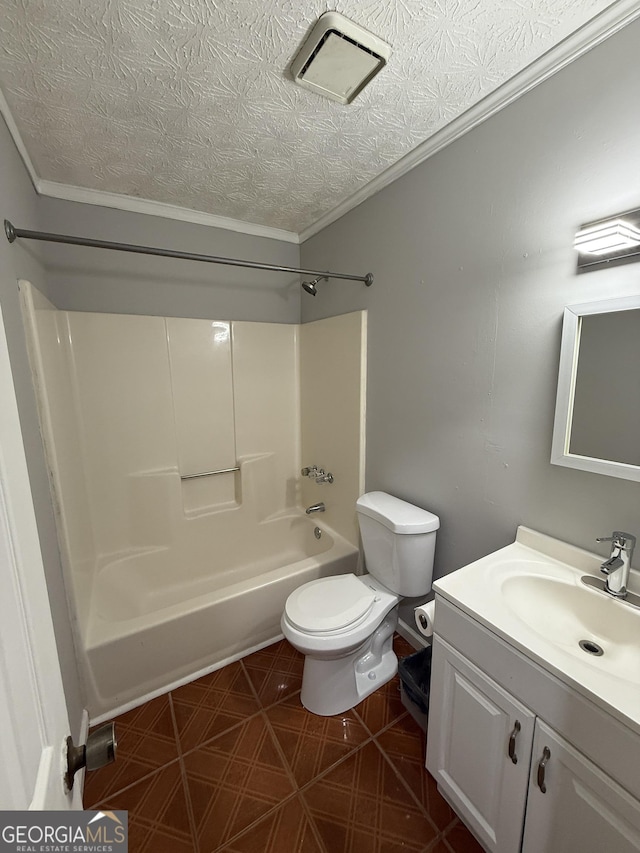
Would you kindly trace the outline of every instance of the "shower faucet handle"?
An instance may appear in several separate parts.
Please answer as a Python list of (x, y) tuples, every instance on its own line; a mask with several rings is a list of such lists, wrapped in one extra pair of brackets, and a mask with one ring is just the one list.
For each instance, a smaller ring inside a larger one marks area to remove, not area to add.
[(330, 483), (328, 484), (334, 483), (334, 477), (330, 472), (326, 473), (323, 468), (319, 468), (316, 466), (309, 466), (301, 469), (301, 476), (315, 479), (316, 484)]

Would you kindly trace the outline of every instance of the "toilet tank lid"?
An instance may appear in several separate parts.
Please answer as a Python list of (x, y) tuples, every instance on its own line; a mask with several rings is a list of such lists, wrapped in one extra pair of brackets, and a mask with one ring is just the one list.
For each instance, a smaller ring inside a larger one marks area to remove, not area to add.
[(395, 533), (402, 534), (416, 534), (436, 531), (440, 525), (440, 520), (435, 514), (381, 491), (374, 491), (363, 495), (358, 499), (356, 504), (358, 513), (374, 518)]

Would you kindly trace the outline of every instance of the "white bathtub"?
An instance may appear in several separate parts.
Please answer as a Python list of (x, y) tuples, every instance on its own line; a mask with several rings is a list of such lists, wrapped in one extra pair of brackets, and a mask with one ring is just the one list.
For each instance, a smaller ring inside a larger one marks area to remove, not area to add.
[[(95, 581), (85, 640), (86, 683), (91, 720), (96, 722), (221, 666), (281, 637), (280, 619), (287, 596), (299, 585), (320, 577), (357, 571), (358, 551), (351, 543), (322, 526), (322, 520), (295, 513), (258, 524), (252, 537), (211, 536), (209, 542), (198, 537), (181, 542), (180, 547), (149, 549), (126, 555), (101, 567)], [(320, 540), (313, 533), (317, 524), (323, 530)]]

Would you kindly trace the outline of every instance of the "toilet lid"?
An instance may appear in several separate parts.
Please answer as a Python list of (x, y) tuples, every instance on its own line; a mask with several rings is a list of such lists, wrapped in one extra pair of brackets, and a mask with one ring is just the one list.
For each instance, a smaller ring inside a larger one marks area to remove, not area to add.
[(341, 630), (366, 616), (373, 606), (376, 597), (374, 592), (353, 574), (349, 574), (320, 579), (307, 583), (295, 590), (288, 598), (285, 608), (287, 617), (294, 627), (306, 633), (320, 633)]

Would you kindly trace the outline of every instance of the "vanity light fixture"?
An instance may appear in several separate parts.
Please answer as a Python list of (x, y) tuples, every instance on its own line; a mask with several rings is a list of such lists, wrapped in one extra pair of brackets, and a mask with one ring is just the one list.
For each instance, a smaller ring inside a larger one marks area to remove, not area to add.
[(603, 255), (640, 245), (640, 231), (630, 224), (621, 219), (617, 219), (612, 222), (584, 228), (576, 234), (575, 247), (581, 252)]
[(574, 245), (579, 254), (578, 263), (579, 270), (606, 265), (613, 261), (620, 261), (626, 259), (640, 259), (640, 210), (634, 210), (608, 219), (582, 226), (576, 235)]

